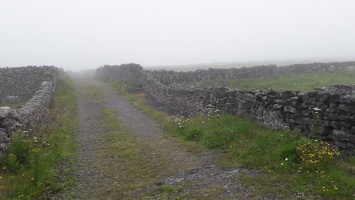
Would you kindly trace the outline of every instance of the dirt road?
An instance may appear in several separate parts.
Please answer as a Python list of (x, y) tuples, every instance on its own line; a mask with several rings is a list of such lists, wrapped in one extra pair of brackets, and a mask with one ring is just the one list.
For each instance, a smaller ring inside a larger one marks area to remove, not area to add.
[(76, 89), (78, 96), (78, 116), (80, 120), (80, 131), (77, 137), (79, 153), (77, 162), (73, 168), (73, 172), (77, 177), (77, 184), (72, 196), (73, 199), (248, 199), (249, 190), (242, 185), (240, 180), (242, 176), (249, 175), (256, 172), (238, 168), (232, 169), (222, 169), (216, 165), (218, 153), (201, 148), (192, 151), (176, 139), (164, 133), (156, 122), (143, 114), (109, 85), (93, 79), (76, 78)]

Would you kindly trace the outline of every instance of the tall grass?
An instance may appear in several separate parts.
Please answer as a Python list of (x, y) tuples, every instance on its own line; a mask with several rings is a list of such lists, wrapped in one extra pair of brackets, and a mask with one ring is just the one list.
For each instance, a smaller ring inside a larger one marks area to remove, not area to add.
[(60, 173), (58, 162), (66, 160), (68, 161), (75, 158), (75, 146), (73, 138), (73, 134), (77, 129), (77, 122), (75, 116), (76, 105), (74, 96), (73, 83), (68, 79), (61, 85), (59, 85), (51, 103), (51, 111), (56, 123), (30, 134), (26, 132), (18, 131), (14, 136), (10, 144), (10, 149), (9, 154), (5, 155), (0, 164), (0, 199), (45, 199), (55, 193), (68, 187), (65, 183), (58, 181)]

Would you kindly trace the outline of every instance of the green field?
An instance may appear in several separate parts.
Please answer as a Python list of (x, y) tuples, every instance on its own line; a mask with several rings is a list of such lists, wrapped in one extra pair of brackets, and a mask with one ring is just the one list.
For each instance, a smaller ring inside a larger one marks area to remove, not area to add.
[(252, 79), (240, 79), (230, 80), (222, 79), (210, 81), (205, 82), (201, 87), (222, 86), (227, 87), (233, 89), (243, 89), (252, 90), (263, 89), (267, 89), (271, 88), (277, 90), (286, 90), (303, 91), (305, 92), (314, 90), (314, 88), (319, 88), (328, 86), (334, 84), (355, 84), (355, 71), (338, 71), (334, 72), (318, 72), (298, 74), (291, 74), (283, 76), (271, 77)]

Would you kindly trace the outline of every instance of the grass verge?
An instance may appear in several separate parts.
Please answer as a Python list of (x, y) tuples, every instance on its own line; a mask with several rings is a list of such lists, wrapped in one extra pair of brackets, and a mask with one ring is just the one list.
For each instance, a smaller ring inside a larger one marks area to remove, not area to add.
[(178, 118), (173, 119), (161, 112), (144, 103), (144, 94), (139, 93), (133, 94), (127, 92), (128, 86), (119, 82), (109, 82), (115, 87), (143, 112), (161, 122), (166, 132), (190, 142), (197, 146), (202, 145), (212, 149), (218, 149), (224, 153), (224, 157), (220, 161), (220, 165), (226, 167), (232, 167), (239, 166), (251, 169), (262, 169), (265, 173), (255, 176), (246, 176), (242, 179), (246, 185), (255, 188), (253, 196), (265, 196), (285, 198), (312, 198), (353, 199), (355, 195), (355, 158), (338, 155), (338, 152), (327, 144), (316, 140), (312, 140), (304, 137), (297, 131), (288, 132), (272, 131), (265, 128), (248, 119), (229, 115), (205, 117), (202, 116), (190, 119)]
[(45, 199), (60, 191), (65, 190), (71, 187), (73, 182), (71, 176), (66, 176), (65, 180), (60, 179), (62, 173), (69, 173), (65, 168), (65, 163), (75, 161), (75, 144), (73, 138), (73, 133), (77, 132), (78, 124), (75, 114), (76, 104), (74, 95), (73, 84), (71, 80), (67, 79), (63, 84), (59, 85), (55, 94), (54, 94), (50, 109), (51, 115), (55, 120), (53, 124), (49, 126), (30, 134), (20, 131), (15, 134), (10, 146), (10, 151), (1, 162), (0, 177), (0, 199)]
[(271, 131), (257, 124), (251, 120), (235, 116), (223, 115), (222, 116), (200, 117), (189, 119), (176, 118), (174, 121), (170, 121), (170, 126), (166, 130), (186, 140), (190, 140), (202, 144), (208, 148), (216, 149), (225, 152), (224, 158), (220, 160), (220, 165), (226, 167), (240, 166), (250, 169), (262, 169), (265, 173), (261, 175), (253, 176), (247, 176), (243, 179), (247, 185), (257, 188), (254, 195), (259, 196), (297, 197), (312, 197), (316, 198), (323, 197), (350, 199), (354, 198), (355, 192), (355, 180), (354, 169), (355, 161), (354, 157), (342, 157), (339, 152), (328, 144), (321, 141), (308, 139), (296, 131)]

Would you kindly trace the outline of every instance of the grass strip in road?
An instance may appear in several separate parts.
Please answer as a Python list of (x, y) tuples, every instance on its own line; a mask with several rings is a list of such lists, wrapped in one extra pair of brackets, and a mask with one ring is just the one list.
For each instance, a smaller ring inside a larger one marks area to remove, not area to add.
[(42, 129), (30, 134), (21, 132), (20, 131), (15, 134), (10, 146), (10, 153), (4, 157), (1, 163), (0, 174), (0, 199), (45, 199), (49, 197), (54, 193), (68, 189), (73, 186), (73, 176), (62, 176), (70, 173), (65, 167), (65, 163), (73, 162), (76, 158), (75, 151), (74, 133), (78, 130), (78, 122), (75, 115), (76, 106), (73, 83), (70, 79), (66, 79), (62, 84), (58, 85), (57, 90), (54, 95), (51, 104), (51, 114), (55, 123), (49, 127), (42, 128)]
[(255, 197), (262, 196), (279, 196), (283, 198), (304, 198), (308, 197), (321, 198), (326, 198), (353, 199), (355, 195), (355, 156), (350, 157), (336, 156), (337, 152), (327, 144), (314, 139), (312, 140), (302, 136), (300, 132), (294, 131), (290, 132), (274, 131), (269, 130), (264, 127), (259, 125), (251, 120), (235, 116), (226, 115), (220, 116), (202, 116), (190, 119), (178, 118), (174, 119), (146, 104), (144, 100), (144, 94), (140, 93), (128, 93), (129, 86), (118, 82), (109, 82), (124, 96), (146, 114), (160, 122), (164, 128), (165, 132), (181, 138), (182, 140), (189, 141), (190, 146), (194, 145), (197, 149), (201, 144), (212, 149), (218, 149), (226, 154), (220, 161), (221, 166), (230, 167), (240, 166), (252, 169), (261, 169), (266, 173), (256, 176), (245, 176), (243, 179), (246, 185), (255, 188)]
[[(154, 153), (149, 147), (142, 145), (144, 144), (143, 139), (136, 136), (125, 128), (124, 124), (119, 120), (115, 111), (109, 108), (104, 108), (102, 112), (103, 126), (106, 131), (104, 137), (108, 144), (103, 148), (97, 151), (96, 155), (97, 163), (97, 169), (99, 169), (103, 178), (110, 180), (110, 184), (101, 189), (107, 192), (102, 194), (91, 194), (99, 199), (100, 197), (111, 194), (115, 199), (143, 199), (155, 194), (150, 194), (146, 188), (159, 184), (157, 177), (164, 174), (164, 169), (166, 165), (165, 161), (161, 159), (158, 154)], [(155, 190), (155, 192), (162, 193), (163, 196), (164, 191)]]

